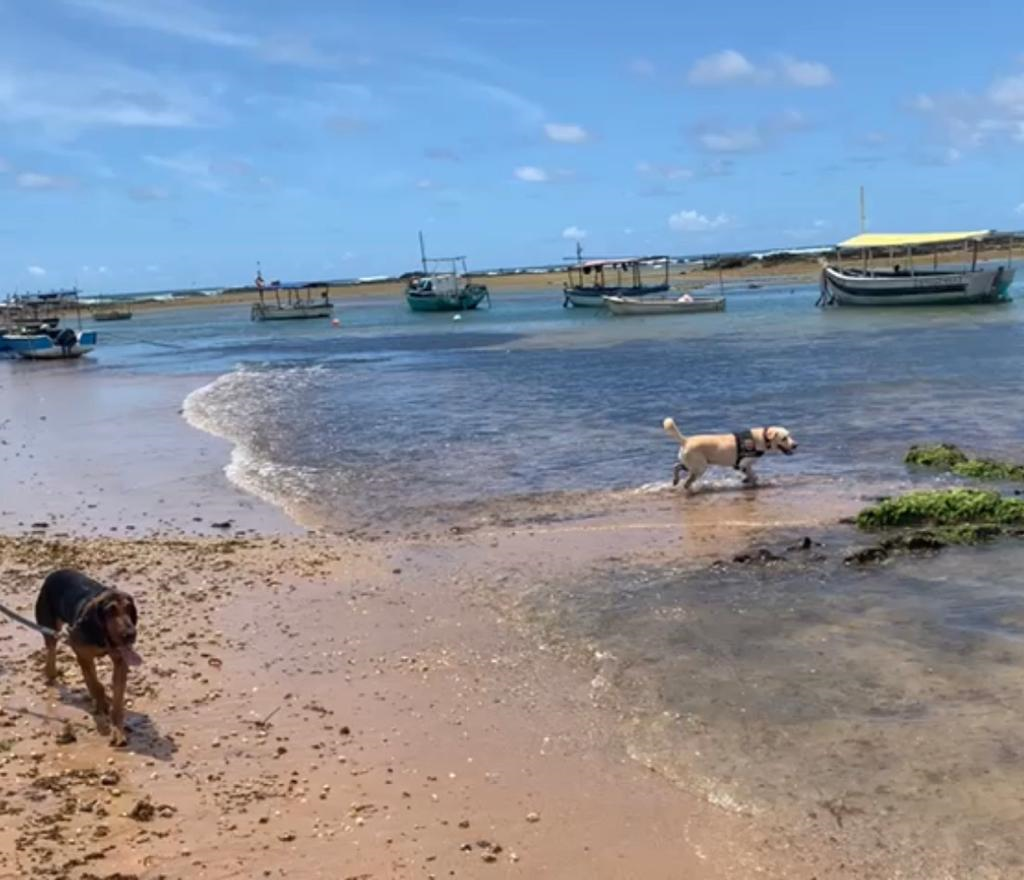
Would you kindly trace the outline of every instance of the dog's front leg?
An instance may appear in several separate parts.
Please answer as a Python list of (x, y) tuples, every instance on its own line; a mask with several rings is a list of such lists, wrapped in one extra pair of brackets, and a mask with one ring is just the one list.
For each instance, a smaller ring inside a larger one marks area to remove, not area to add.
[(753, 465), (751, 462), (744, 462), (739, 466), (739, 470), (743, 473), (743, 484), (749, 486), (753, 486), (757, 484), (757, 478), (752, 469)]
[(93, 658), (84, 656), (76, 652), (76, 658), (81, 668), (87, 688), (94, 701), (97, 714), (102, 715), (109, 715), (110, 708), (104, 688), (96, 673), (95, 662)]
[(117, 747), (125, 746), (127, 742), (124, 726), (125, 698), (128, 669), (127, 664), (119, 658), (113, 658), (112, 702), (111, 721), (110, 744)]
[(57, 639), (50, 636), (44, 636), (45, 650), (45, 676), (48, 683), (52, 684), (58, 678), (58, 672), (56, 663), (57, 645)]

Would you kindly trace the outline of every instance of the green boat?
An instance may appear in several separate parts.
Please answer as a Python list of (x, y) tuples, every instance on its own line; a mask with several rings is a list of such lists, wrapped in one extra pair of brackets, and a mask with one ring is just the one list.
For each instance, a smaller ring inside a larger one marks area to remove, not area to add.
[[(489, 291), (485, 285), (470, 282), (465, 257), (426, 258), (422, 234), (420, 233), (421, 260), (424, 274), (414, 276), (409, 280), (405, 294), (410, 310), (418, 312), (455, 312), (476, 309), (484, 300), (490, 305)], [(430, 272), (431, 265), (450, 264), (450, 272)]]

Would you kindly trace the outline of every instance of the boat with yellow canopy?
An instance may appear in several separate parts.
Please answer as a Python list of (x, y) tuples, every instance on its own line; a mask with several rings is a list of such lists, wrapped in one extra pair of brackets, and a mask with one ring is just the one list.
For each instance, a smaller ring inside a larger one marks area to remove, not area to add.
[[(980, 246), (994, 237), (991, 230), (933, 233), (863, 233), (836, 245), (837, 265), (823, 267), (819, 305), (855, 306), (968, 305), (1007, 301), (1015, 272), (1009, 252), (1006, 262), (997, 266), (978, 263)], [(959, 250), (959, 245), (965, 248), (963, 266), (939, 267), (940, 252), (944, 254), (943, 262), (948, 262), (949, 252)], [(914, 264), (914, 256), (926, 248), (932, 259), (932, 268)], [(887, 257), (885, 268), (877, 268), (873, 261), (880, 252)], [(844, 266), (844, 253), (849, 259)]]

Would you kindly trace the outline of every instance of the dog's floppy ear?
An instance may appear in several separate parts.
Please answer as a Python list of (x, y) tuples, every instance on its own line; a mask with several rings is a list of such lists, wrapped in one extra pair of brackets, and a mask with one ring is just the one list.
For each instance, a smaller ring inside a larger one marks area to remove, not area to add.
[(764, 437), (765, 443), (767, 448), (771, 448), (772, 443), (774, 439), (774, 432), (772, 428), (765, 428), (764, 433)]
[(71, 631), (75, 640), (101, 648), (107, 644), (107, 639), (104, 615), (104, 603), (100, 601), (91, 601), (84, 609)]

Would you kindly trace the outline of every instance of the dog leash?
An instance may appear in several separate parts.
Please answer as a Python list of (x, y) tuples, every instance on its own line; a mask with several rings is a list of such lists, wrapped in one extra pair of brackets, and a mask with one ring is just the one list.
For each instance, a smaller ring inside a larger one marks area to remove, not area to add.
[(47, 637), (56, 639), (59, 638), (59, 633), (55, 630), (38, 624), (27, 619), (0, 603), (0, 612), (16, 622), (38, 632)]

